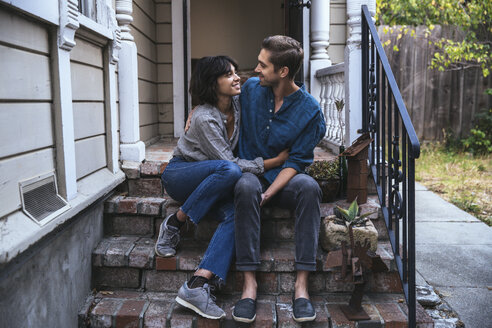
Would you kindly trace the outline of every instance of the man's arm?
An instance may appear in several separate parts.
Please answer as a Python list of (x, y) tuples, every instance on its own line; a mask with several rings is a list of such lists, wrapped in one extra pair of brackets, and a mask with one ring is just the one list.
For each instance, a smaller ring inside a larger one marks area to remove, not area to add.
[(261, 206), (267, 202), (289, 182), (297, 173), (296, 169), (290, 168), (283, 168), (273, 182), (265, 192), (261, 195), (262, 199), (260, 205)]

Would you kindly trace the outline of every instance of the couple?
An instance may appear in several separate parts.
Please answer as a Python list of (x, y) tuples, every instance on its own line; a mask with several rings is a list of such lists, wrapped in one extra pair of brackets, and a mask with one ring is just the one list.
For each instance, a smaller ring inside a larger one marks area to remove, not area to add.
[(305, 168), (313, 162), (313, 149), (325, 134), (325, 121), (317, 101), (293, 80), (303, 60), (303, 51), (298, 41), (286, 36), (270, 36), (263, 41), (256, 68), (259, 78), (250, 78), (241, 89), (236, 63), (228, 56), (204, 57), (198, 62), (190, 84), (190, 92), (200, 103), (193, 112), (189, 129), (179, 140), (171, 160), (162, 174), (163, 186), (172, 198), (183, 203), (179, 210), (165, 219), (161, 226), (155, 249), (158, 256), (174, 256), (180, 239), (179, 231), (188, 218), (196, 224), (211, 210), (220, 223), (211, 240), (197, 271), (180, 289), (176, 301), (206, 318), (219, 319), (226, 315), (215, 303), (209, 289), (218, 281), (224, 283), (232, 260), (235, 254), (237, 270), (244, 272), (244, 284), (241, 298), (234, 307), (233, 318), (240, 322), (253, 322), (256, 317), (257, 284), (255, 273), (260, 264), (260, 207), (269, 202), (295, 211), (295, 259), (297, 274), (293, 299), (293, 319), (299, 322), (315, 320), (316, 314), (308, 295), (308, 273), (316, 270), (316, 254), (320, 222), (320, 206), (321, 192), (315, 180), (303, 173)]

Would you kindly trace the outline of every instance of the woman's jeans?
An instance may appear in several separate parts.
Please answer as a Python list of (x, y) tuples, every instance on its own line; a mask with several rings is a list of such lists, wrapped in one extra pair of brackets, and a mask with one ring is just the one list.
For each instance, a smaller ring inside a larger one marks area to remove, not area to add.
[(179, 157), (173, 157), (162, 174), (162, 182), (167, 193), (175, 200), (183, 203), (181, 210), (188, 215), (196, 225), (210, 212), (220, 223), (215, 232), (198, 268), (209, 270), (225, 281), (235, 250), (234, 206), (233, 201), (233, 192), (235, 184), (242, 174), (240, 168), (234, 163), (224, 160), (212, 160), (189, 162)]

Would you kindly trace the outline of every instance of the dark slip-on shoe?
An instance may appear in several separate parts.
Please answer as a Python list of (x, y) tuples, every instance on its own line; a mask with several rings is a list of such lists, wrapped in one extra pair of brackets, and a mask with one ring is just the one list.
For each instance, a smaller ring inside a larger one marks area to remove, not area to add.
[(314, 321), (316, 317), (316, 313), (312, 304), (310, 300), (305, 298), (299, 298), (294, 300), (293, 301), (293, 319), (297, 322), (305, 322)]
[(233, 311), (232, 316), (234, 320), (239, 322), (250, 323), (254, 321), (256, 317), (256, 301), (250, 298), (246, 298), (240, 300), (236, 303)]

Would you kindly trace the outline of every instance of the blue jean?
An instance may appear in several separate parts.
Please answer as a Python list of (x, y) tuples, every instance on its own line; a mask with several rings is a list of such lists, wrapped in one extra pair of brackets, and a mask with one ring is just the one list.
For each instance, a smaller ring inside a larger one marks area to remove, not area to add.
[(207, 213), (211, 212), (220, 223), (217, 228), (198, 268), (209, 270), (225, 281), (235, 250), (234, 206), (233, 201), (233, 192), (235, 184), (242, 174), (240, 168), (232, 162), (224, 160), (212, 160), (189, 162), (179, 157), (173, 157), (162, 174), (162, 181), (167, 193), (175, 200), (183, 203), (181, 209), (196, 224), (200, 223)]

